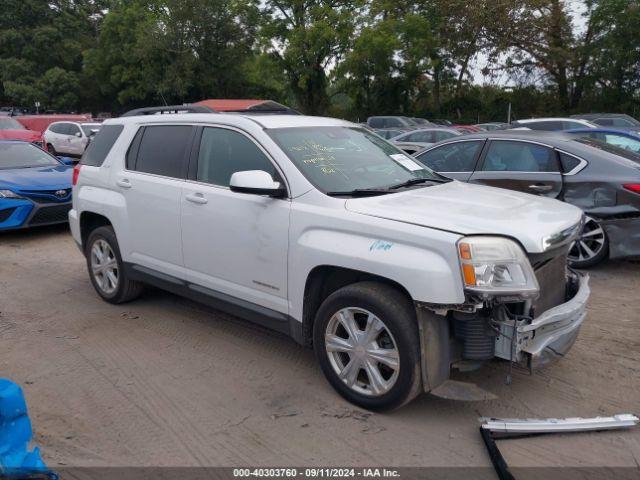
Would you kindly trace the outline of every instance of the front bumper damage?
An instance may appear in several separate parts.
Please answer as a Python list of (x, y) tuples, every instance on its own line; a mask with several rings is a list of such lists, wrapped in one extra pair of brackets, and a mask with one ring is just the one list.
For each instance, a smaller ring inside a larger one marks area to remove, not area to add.
[[(533, 319), (504, 318), (495, 322), (500, 330), (496, 340), (495, 356), (527, 366), (532, 371), (565, 356), (575, 342), (582, 324), (586, 316), (587, 303), (590, 293), (588, 275), (576, 273), (569, 277), (572, 283), (567, 286), (568, 295), (574, 294), (566, 302), (549, 309)], [(515, 326), (515, 338), (511, 337)]]
[(462, 311), (459, 306), (416, 304), (420, 337), (422, 377), (424, 390), (431, 391), (448, 380), (451, 367), (467, 370), (475, 369), (485, 361), (497, 358), (507, 360), (533, 370), (540, 368), (566, 355), (573, 345), (586, 316), (587, 304), (590, 293), (588, 275), (569, 271), (566, 276), (564, 302), (548, 309), (532, 318), (524, 315), (512, 315), (506, 304), (494, 302), (491, 307), (473, 311)]

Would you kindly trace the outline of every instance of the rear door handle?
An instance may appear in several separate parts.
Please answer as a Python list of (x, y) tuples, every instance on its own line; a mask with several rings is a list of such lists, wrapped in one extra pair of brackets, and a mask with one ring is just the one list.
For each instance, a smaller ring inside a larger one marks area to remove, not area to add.
[(195, 194), (190, 194), (186, 195), (185, 199), (193, 203), (200, 204), (204, 204), (208, 203), (208, 200), (204, 196), (202, 193), (193, 193)]
[(528, 186), (528, 188), (534, 191), (539, 192), (547, 192), (551, 191), (553, 187), (551, 185), (541, 184), (533, 184)]
[(116, 184), (121, 187), (126, 189), (131, 188), (132, 185), (131, 184), (129, 180), (125, 178), (126, 179), (121, 179), (116, 181)]

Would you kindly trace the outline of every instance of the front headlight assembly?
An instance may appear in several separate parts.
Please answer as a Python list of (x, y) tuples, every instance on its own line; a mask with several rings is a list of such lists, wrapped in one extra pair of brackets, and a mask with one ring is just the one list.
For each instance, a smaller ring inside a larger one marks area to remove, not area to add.
[(24, 198), (10, 190), (0, 190), (0, 199), (6, 198), (7, 199), (22, 199)]
[(486, 236), (463, 237), (458, 243), (458, 252), (465, 288), (469, 292), (477, 295), (484, 299), (499, 296), (517, 297), (523, 299), (532, 299), (537, 297), (539, 293), (539, 286), (531, 265), (521, 247), (515, 242), (507, 238)]

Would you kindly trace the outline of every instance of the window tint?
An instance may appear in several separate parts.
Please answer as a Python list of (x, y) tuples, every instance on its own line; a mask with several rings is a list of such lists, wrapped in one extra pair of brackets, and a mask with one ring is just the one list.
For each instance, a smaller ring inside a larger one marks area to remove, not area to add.
[(235, 172), (254, 170), (262, 170), (267, 172), (275, 178), (277, 174), (273, 165), (256, 144), (244, 135), (232, 130), (220, 128), (204, 128), (202, 135), (198, 158), (198, 167), (196, 180), (225, 187), (229, 186), (231, 177)]
[(79, 127), (77, 125), (69, 123), (68, 125), (67, 123), (67, 134), (73, 136), (77, 135), (76, 134), (81, 132)]
[(417, 156), (417, 160), (428, 167), (438, 172), (472, 172), (475, 168), (476, 158), (482, 147), (484, 141), (464, 141), (462, 142), (452, 143), (435, 148)]
[(437, 142), (451, 138), (457, 135), (454, 134), (454, 133), (446, 131), (435, 131), (434, 133), (434, 137), (433, 142)]
[(482, 170), (487, 171), (505, 171), (528, 172), (557, 172), (558, 168), (556, 163), (554, 150), (544, 146), (524, 142), (502, 141), (492, 141), (483, 164)]
[(66, 134), (65, 124), (54, 124), (49, 127), (49, 129), (50, 131), (57, 134)]
[(101, 166), (111, 149), (123, 130), (123, 125), (104, 125), (96, 135), (92, 139), (82, 157), (81, 163), (85, 165), (94, 166)]
[(640, 153), (640, 140), (636, 140), (631, 138), (619, 135), (613, 134), (606, 134), (605, 138), (607, 143), (611, 145), (638, 153)]
[(426, 132), (417, 132), (411, 133), (401, 138), (402, 141), (413, 142), (433, 143), (433, 132)]
[(560, 160), (562, 167), (563, 172), (567, 173), (571, 171), (575, 168), (581, 163), (579, 159), (570, 155), (564, 153), (559, 151)]
[(563, 122), (563, 129), (565, 130), (583, 128), (589, 128), (584, 125), (578, 122), (566, 121)]
[[(541, 121), (539, 122), (524, 123), (520, 126), (526, 127), (532, 130), (547, 131), (551, 131), (562, 130), (563, 128), (562, 122), (558, 121)], [(579, 126), (582, 127), (582, 125)]]
[(385, 127), (389, 128), (396, 127), (401, 127), (405, 126), (403, 122), (400, 119), (391, 117), (385, 119)]
[(166, 126), (146, 126), (140, 144), (135, 167), (137, 171), (176, 178), (184, 178), (186, 161), (186, 151), (192, 131), (192, 126)]
[(383, 128), (384, 126), (384, 119), (380, 118), (372, 118), (370, 119), (369, 120), (369, 126), (371, 126), (373, 128)]

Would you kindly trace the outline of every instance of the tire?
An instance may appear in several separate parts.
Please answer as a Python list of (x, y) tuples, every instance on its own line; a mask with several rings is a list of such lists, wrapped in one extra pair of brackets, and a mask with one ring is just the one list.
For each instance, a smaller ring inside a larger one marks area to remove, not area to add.
[(568, 258), (570, 266), (579, 269), (584, 269), (592, 267), (606, 259), (609, 254), (609, 240), (605, 231), (596, 219), (590, 217), (586, 217), (586, 221), (579, 238), (571, 245)]
[(47, 152), (48, 152), (52, 155), (57, 156), (58, 154), (53, 145), (48, 143), (47, 145), (46, 143), (46, 148)]
[[(369, 410), (386, 410), (399, 407), (409, 402), (419, 394), (422, 389), (419, 334), (415, 311), (412, 302), (402, 293), (390, 286), (374, 282), (361, 282), (341, 288), (324, 300), (316, 315), (313, 330), (313, 341), (315, 354), (323, 372), (329, 382), (339, 394), (352, 403)], [(345, 327), (348, 323), (354, 335), (350, 335)], [(366, 325), (377, 326), (377, 328), (367, 330)], [(347, 349), (346, 344), (357, 345)], [(352, 363), (355, 368), (347, 368)], [(394, 363), (398, 369), (391, 368)], [(373, 359), (370, 352), (377, 356)]]
[[(85, 254), (89, 276), (96, 292), (107, 302), (117, 304), (127, 302), (139, 297), (143, 289), (143, 284), (127, 278), (115, 233), (111, 226), (103, 226), (97, 228), (90, 233), (85, 248)], [(99, 273), (94, 273), (94, 268), (99, 269)]]

